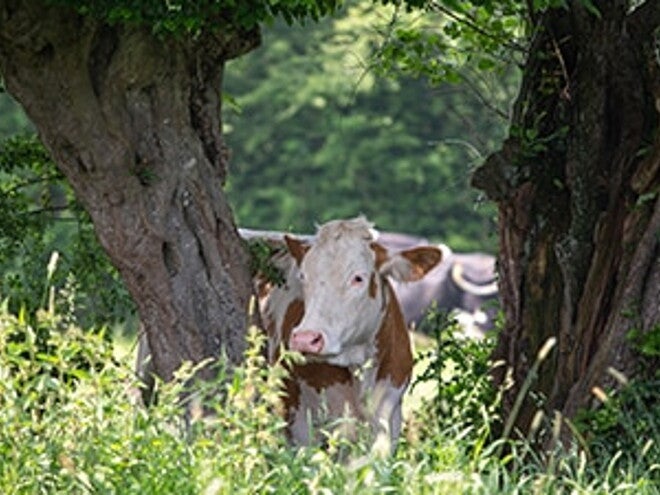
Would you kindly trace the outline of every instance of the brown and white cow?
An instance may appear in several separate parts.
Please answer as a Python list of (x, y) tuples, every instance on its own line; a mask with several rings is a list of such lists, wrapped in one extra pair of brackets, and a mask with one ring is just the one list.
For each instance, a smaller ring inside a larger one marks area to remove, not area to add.
[(441, 250), (430, 246), (413, 248), (392, 254), (374, 240), (370, 222), (361, 217), (351, 220), (335, 220), (321, 226), (312, 245), (290, 237), (284, 238), (292, 259), (282, 255), (275, 262), (285, 273), (286, 283), (263, 294), (261, 309), (269, 334), (271, 358), (275, 358), (279, 345), (283, 344), (306, 355), (306, 364), (294, 366), (286, 387), (285, 402), (290, 436), (294, 443), (306, 444), (313, 440), (321, 417), (335, 419), (347, 416), (369, 421), (377, 434), (378, 442), (385, 442), (391, 450), (396, 444), (401, 428), (401, 402), (411, 376), (413, 362), (408, 331), (397, 300), (388, 277), (402, 281), (419, 280), (441, 260)]
[[(290, 438), (294, 444), (305, 445), (319, 440), (319, 428), (346, 417), (349, 421), (337, 421), (344, 432), (351, 436), (351, 420), (366, 420), (373, 426), (379, 442), (391, 451), (396, 444), (401, 428), (401, 402), (410, 380), (413, 365), (409, 335), (399, 304), (388, 277), (400, 281), (417, 281), (441, 261), (441, 250), (431, 246), (416, 247), (393, 253), (374, 241), (371, 223), (361, 218), (333, 221), (320, 227), (316, 237), (303, 240), (285, 236), (285, 242), (270, 238), (265, 239), (281, 247), (272, 257), (272, 262), (284, 275), (284, 284), (275, 284), (258, 275), (255, 281), (263, 324), (268, 334), (270, 362), (277, 361), (281, 345), (305, 354), (306, 362), (292, 366), (290, 376), (286, 381), (283, 400)], [(138, 349), (137, 374), (148, 383), (151, 375), (148, 342), (141, 334)]]
[[(494, 322), (497, 312), (498, 290), (495, 267), (495, 257), (489, 254), (477, 252), (457, 253), (443, 243), (436, 246), (443, 252), (442, 261), (436, 266), (422, 279), (411, 283), (391, 280), (406, 323), (411, 327), (423, 332), (429, 331), (425, 321), (429, 311), (436, 310), (449, 313), (461, 326), (466, 337), (483, 338), (486, 332), (494, 328)], [(397, 232), (375, 232), (377, 242), (390, 251), (395, 252), (431, 244), (425, 238)], [(284, 244), (284, 232), (244, 229), (240, 229), (241, 235), (247, 239), (259, 239)], [(295, 237), (311, 244), (315, 241), (314, 235), (296, 234)]]

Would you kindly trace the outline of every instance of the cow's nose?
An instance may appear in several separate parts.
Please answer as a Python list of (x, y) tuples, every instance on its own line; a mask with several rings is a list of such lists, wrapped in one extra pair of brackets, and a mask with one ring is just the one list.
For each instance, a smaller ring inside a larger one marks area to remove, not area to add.
[(324, 338), (321, 332), (310, 330), (303, 330), (296, 332), (291, 335), (289, 345), (292, 350), (304, 353), (319, 354), (322, 350), (324, 346)]

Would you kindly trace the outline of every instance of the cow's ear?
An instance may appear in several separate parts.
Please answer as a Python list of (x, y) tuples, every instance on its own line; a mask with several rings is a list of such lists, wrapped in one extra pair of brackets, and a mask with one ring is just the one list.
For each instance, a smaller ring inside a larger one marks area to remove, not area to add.
[(389, 276), (398, 281), (406, 282), (410, 282), (419, 280), (442, 260), (442, 252), (438, 248), (430, 246), (423, 246), (410, 249), (391, 255), (386, 261), (379, 266), (379, 271), (383, 274)]
[(310, 249), (309, 245), (304, 243), (298, 239), (285, 235), (284, 238), (287, 248), (296, 261), (299, 266), (306, 253)]

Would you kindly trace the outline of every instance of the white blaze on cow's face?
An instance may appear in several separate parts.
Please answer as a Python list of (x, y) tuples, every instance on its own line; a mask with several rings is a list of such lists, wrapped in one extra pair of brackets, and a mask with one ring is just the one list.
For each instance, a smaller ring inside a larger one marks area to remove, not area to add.
[(385, 249), (373, 241), (370, 224), (361, 217), (353, 220), (335, 221), (327, 223), (319, 229), (316, 242), (309, 248), (290, 238), (286, 238), (289, 249), (299, 264), (304, 297), (305, 311), (302, 321), (293, 329), (289, 342), (290, 348), (336, 365), (347, 366), (363, 364), (376, 353), (376, 337), (390, 297), (385, 289), (386, 275), (403, 280), (414, 280), (420, 278), (441, 259), (440, 251), (431, 247), (417, 248), (390, 256)]

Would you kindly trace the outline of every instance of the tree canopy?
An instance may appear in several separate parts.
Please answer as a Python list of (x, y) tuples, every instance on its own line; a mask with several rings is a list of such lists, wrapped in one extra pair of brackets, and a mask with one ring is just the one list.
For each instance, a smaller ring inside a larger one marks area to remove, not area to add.
[(417, 234), (441, 241), (458, 250), (477, 249), (494, 250), (493, 210), (479, 201), (479, 194), (468, 186), (470, 172), (502, 141), (517, 80), (513, 69), (482, 73), (468, 63), (453, 69), (464, 76), (471, 84), (431, 84), (423, 77), (390, 72), (388, 78), (373, 69), (375, 51), (384, 50), (391, 30), (386, 24), (397, 12), (361, 2), (316, 25), (293, 27), (277, 24), (265, 31), (263, 48), (228, 64), (224, 88), (231, 101), (225, 119), (225, 133), (232, 152), (229, 190), (240, 225), (307, 232), (319, 221), (365, 213), (380, 228)]
[(286, 0), (280, 1), (258, 0), (246, 0), (238, 2), (230, 0), (206, 0), (202, 1), (172, 0), (168, 1), (150, 0), (136, 2), (131, 0), (50, 0), (53, 4), (71, 7), (83, 15), (90, 16), (112, 24), (131, 24), (145, 26), (160, 34), (171, 34), (196, 37), (203, 31), (220, 32), (228, 27), (239, 29), (252, 29), (277, 17), (285, 19), (288, 23), (303, 22), (308, 19), (316, 20), (333, 12), (340, 3), (335, 0)]

